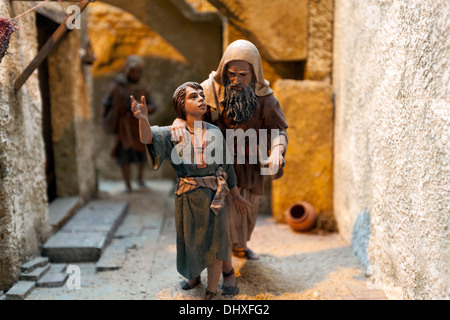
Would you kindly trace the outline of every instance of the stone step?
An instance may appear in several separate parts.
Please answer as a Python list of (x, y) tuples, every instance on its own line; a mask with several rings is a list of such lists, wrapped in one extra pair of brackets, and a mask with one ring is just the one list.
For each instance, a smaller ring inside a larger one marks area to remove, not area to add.
[(124, 243), (123, 245), (122, 240), (114, 239), (111, 244), (107, 247), (100, 258), (96, 264), (96, 271), (102, 271), (115, 270), (120, 269), (123, 265), (125, 260), (126, 254), (126, 247)]
[(95, 200), (88, 203), (78, 211), (74, 215), (70, 220), (43, 245), (43, 254), (48, 257), (51, 262), (97, 262), (106, 247), (110, 242), (114, 234), (118, 227), (122, 222), (127, 212), (128, 202), (116, 202), (101, 200)]
[(19, 281), (11, 288), (6, 293), (6, 300), (24, 300), (32, 291), (35, 288), (36, 284), (34, 281)]
[(57, 262), (61, 263), (66, 262), (96, 262), (100, 257), (106, 244), (107, 234), (106, 232), (82, 232), (72, 233), (58, 232), (47, 241), (43, 247), (43, 254), (49, 257), (49, 258), (52, 263)]
[(70, 274), (66, 273), (67, 265), (65, 264), (53, 264), (50, 269), (42, 278), (37, 281), (36, 286), (38, 287), (53, 288), (58, 287), (62, 287), (66, 282)]
[(49, 206), (49, 214), (50, 224), (52, 227), (54, 232), (58, 231), (75, 213), (79, 209), (82, 204), (82, 199), (76, 195), (72, 197), (59, 197), (52, 201)]
[(22, 273), (27, 273), (31, 272), (37, 268), (40, 267), (42, 267), (48, 264), (48, 258), (46, 257), (38, 257), (22, 265), (20, 269)]
[(28, 281), (37, 281), (46, 273), (50, 270), (50, 265), (48, 264), (42, 267), (39, 267), (30, 272), (26, 273), (21, 273), (19, 277), (19, 280)]
[(69, 274), (65, 273), (51, 273), (47, 274), (36, 283), (36, 287), (53, 288), (62, 287), (66, 282), (69, 276)]

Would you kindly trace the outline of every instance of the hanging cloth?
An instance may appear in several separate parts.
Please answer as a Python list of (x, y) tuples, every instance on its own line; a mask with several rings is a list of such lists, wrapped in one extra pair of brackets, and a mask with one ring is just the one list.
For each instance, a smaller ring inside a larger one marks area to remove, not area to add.
[(15, 20), (0, 16), (0, 62), (1, 62), (4, 56), (8, 53), (7, 50), (9, 46), (9, 43), (11, 34), (19, 29), (17, 24)]
[[(16, 20), (28, 13), (35, 10), (35, 9), (52, 0), (46, 0), (29, 9), (17, 16), (13, 19), (5, 18), (7, 17), (0, 16), (0, 63), (5, 55), (8, 53), (7, 50), (9, 46), (11, 34), (19, 29), (18, 25)], [(59, 4), (60, 3), (63, 14), (66, 18), (63, 8), (62, 4), (62, 0), (58, 0)]]

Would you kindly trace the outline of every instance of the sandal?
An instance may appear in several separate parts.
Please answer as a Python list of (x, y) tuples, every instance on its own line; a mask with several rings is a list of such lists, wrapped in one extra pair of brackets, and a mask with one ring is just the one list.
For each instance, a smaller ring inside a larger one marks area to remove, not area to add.
[[(222, 285), (222, 295), (229, 295), (233, 296), (239, 293), (239, 289), (237, 286), (237, 281), (235, 278), (235, 283), (233, 284), (235, 285), (229, 286)], [(223, 277), (226, 278), (231, 276), (235, 274), (235, 271), (233, 267), (232, 270), (230, 272), (226, 273), (227, 272), (222, 272)]]
[(205, 300), (216, 300), (217, 292), (212, 292), (207, 289), (209, 288), (206, 288), (205, 296)]
[(201, 280), (199, 275), (196, 279), (195, 277), (195, 283), (194, 281), (193, 285), (189, 285), (189, 282), (185, 280), (183, 280), (180, 284), (181, 288), (184, 290), (188, 290), (192, 289), (196, 286), (201, 283)]
[(240, 258), (245, 258), (248, 260), (259, 260), (260, 257), (254, 252), (250, 249), (248, 248), (246, 248), (242, 250), (233, 250), (233, 255)]

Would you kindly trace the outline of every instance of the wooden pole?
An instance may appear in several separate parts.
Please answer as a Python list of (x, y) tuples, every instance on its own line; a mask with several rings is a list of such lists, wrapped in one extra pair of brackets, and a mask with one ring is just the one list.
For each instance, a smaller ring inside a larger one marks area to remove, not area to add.
[[(14, 85), (15, 93), (19, 90), (28, 79), (34, 71), (45, 59), (53, 47), (62, 40), (65, 35), (71, 30), (67, 26), (67, 21), (69, 18), (76, 19), (87, 6), (91, 1), (89, 0), (76, 1), (80, 3), (76, 6), (80, 7), (80, 12), (76, 13), (72, 16), (68, 16), (62, 24), (58, 28), (54, 33), (47, 41), (35, 57), (16, 80)], [(30, 1), (28, 0), (10, 0), (13, 1)]]

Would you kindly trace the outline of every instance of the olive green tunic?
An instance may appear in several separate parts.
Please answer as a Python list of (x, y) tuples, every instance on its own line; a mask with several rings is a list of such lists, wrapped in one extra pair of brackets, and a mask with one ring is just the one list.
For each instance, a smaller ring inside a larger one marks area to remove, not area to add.
[[(211, 211), (210, 206), (216, 192), (209, 188), (200, 187), (179, 195), (175, 195), (175, 214), (177, 254), (177, 269), (179, 273), (188, 279), (192, 279), (200, 275), (205, 267), (218, 260), (227, 260), (228, 252), (225, 211), (223, 208), (217, 216)], [(211, 152), (211, 157), (221, 157), (219, 163), (208, 164), (206, 168), (198, 169), (194, 161), (194, 154), (192, 150), (190, 160), (175, 156), (174, 144), (171, 138), (171, 127), (164, 127), (152, 126), (153, 144), (147, 144), (147, 155), (150, 163), (154, 170), (158, 170), (161, 164), (165, 160), (169, 161), (174, 169), (178, 178), (191, 177), (215, 176), (217, 168), (222, 167), (227, 174), (227, 183), (230, 190), (236, 186), (236, 177), (233, 166), (225, 163), (227, 149), (222, 135), (216, 126), (205, 123), (208, 134), (212, 133), (216, 139), (207, 139), (205, 152), (213, 149), (217, 152)]]

